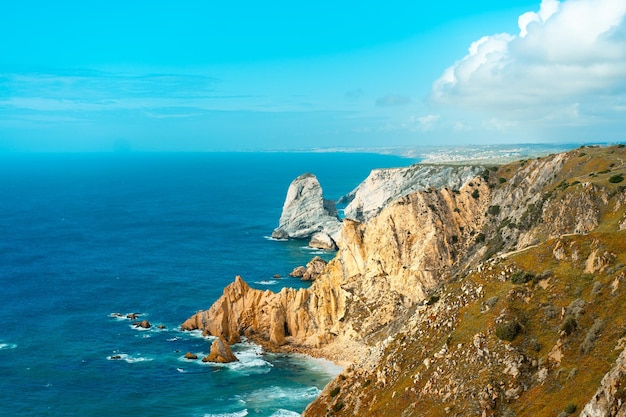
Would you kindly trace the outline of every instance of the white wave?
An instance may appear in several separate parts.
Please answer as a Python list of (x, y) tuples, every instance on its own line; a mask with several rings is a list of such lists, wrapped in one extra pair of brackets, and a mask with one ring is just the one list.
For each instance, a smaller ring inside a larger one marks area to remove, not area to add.
[(272, 285), (277, 283), (277, 281), (275, 280), (264, 280), (260, 281), (254, 281), (255, 284), (262, 285)]
[(194, 338), (198, 338), (206, 340), (211, 340), (211, 341), (216, 338), (213, 336), (205, 336), (201, 330), (193, 330), (189, 331), (184, 331), (183, 334), (185, 334), (189, 336)]
[(248, 413), (247, 409), (230, 413), (210, 414), (204, 414), (204, 417), (244, 417), (248, 415)]
[(177, 370), (177, 371), (181, 373), (186, 373), (188, 372), (184, 369), (179, 367), (175, 369)]
[(169, 342), (174, 342), (182, 339), (183, 338), (176, 336), (178, 337), (176, 337), (165, 339)]
[(279, 409), (270, 416), (271, 417), (300, 417), (301, 414), (293, 411), (283, 409)]
[(140, 326), (137, 326), (133, 324), (132, 323), (129, 327), (134, 330), (143, 332), (146, 331), (153, 331), (153, 326), (149, 328), (144, 328)]
[(278, 241), (280, 242), (287, 241), (290, 239), (285, 238), (279, 239), (281, 238), (275, 238), (271, 236), (263, 236), (264, 239), (272, 241)]
[(321, 392), (321, 390), (316, 387), (290, 388), (284, 387), (272, 386), (270, 387), (261, 389), (254, 391), (246, 396), (246, 404), (261, 408), (268, 407), (266, 406), (286, 405), (296, 400), (304, 400), (308, 402), (312, 401), (318, 397)]
[(17, 344), (9, 343), (0, 343), (0, 350), (5, 350), (16, 349), (18, 345)]
[(307, 367), (311, 369), (320, 371), (331, 377), (335, 377), (341, 373), (344, 369), (344, 367), (336, 364), (330, 360), (318, 358), (309, 357), (304, 355), (293, 354), (299, 356), (307, 363)]
[(150, 358), (138, 356), (137, 357), (133, 357), (127, 354), (115, 354), (107, 357), (107, 360), (115, 361), (122, 360), (127, 362), (128, 363), (132, 363), (148, 361), (152, 361), (152, 359)]

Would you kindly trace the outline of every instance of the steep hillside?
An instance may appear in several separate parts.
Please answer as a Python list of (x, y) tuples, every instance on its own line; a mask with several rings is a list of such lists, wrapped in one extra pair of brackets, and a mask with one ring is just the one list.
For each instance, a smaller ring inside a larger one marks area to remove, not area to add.
[[(589, 147), (485, 170), (459, 187), (417, 191), (392, 202), (367, 222), (345, 221), (339, 253), (313, 285), (305, 290), (284, 290), (277, 294), (251, 289), (239, 278), (209, 310), (196, 314), (183, 324), (183, 329), (200, 329), (234, 342), (244, 335), (275, 350), (298, 350), (352, 363), (345, 372), (329, 385), (303, 415), (415, 416), (466, 415), (548, 416), (582, 409), (590, 400), (626, 345), (626, 317), (622, 282), (626, 276), (626, 193), (624, 187), (626, 147), (618, 146), (607, 148)], [(610, 382), (603, 392), (613, 392), (604, 403), (620, 408), (624, 390)]]

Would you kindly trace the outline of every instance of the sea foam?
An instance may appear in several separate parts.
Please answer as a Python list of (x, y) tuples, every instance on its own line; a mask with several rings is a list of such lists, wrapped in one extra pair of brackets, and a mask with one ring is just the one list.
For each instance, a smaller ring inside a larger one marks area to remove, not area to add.
[(230, 413), (210, 414), (204, 414), (204, 417), (244, 417), (248, 415), (248, 411), (245, 409), (243, 410)]

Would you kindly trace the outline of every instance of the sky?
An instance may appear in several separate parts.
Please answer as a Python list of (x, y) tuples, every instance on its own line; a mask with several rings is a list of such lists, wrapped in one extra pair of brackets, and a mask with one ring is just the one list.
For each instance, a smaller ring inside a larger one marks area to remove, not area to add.
[(0, 151), (230, 151), (334, 148), (407, 147), (445, 145), (532, 143), (626, 142), (626, 0), (503, 0), (427, 2), (413, 0), (284, 2), (185, 0), (110, 0), (106, 2), (24, 0), (0, 4)]

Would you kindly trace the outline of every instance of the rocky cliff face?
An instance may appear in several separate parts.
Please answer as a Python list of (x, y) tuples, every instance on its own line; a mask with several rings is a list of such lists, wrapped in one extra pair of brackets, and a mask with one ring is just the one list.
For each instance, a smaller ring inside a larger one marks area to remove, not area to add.
[(362, 222), (368, 220), (376, 215), (391, 202), (413, 192), (426, 190), (430, 188), (438, 189), (447, 188), (457, 190), (470, 179), (478, 176), (486, 170), (482, 166), (468, 166), (416, 164), (409, 167), (380, 169), (373, 170), (367, 178), (354, 190), (339, 200), (339, 202), (348, 204), (344, 211), (347, 218)]
[(317, 248), (324, 244), (330, 249), (336, 249), (334, 243), (339, 240), (340, 236), (341, 225), (335, 205), (333, 201), (324, 199), (320, 183), (313, 174), (303, 174), (292, 181), (289, 187), (278, 226), (272, 233), (272, 237), (280, 239), (307, 239), (316, 235)]
[[(183, 329), (199, 329), (234, 342), (244, 335), (275, 349), (295, 349), (353, 363), (305, 412), (305, 416), (334, 415), (413, 415), (554, 416), (565, 410), (580, 409), (589, 402), (624, 346), (617, 351), (626, 321), (626, 299), (623, 295), (626, 265), (626, 193), (619, 183), (626, 171), (624, 146), (605, 149), (590, 148), (528, 161), (522, 161), (485, 171), (458, 187), (417, 191), (394, 200), (367, 221), (344, 220), (342, 243), (336, 257), (309, 289), (283, 289), (279, 294), (251, 289), (239, 278), (226, 289), (222, 297), (208, 310), (197, 314), (183, 324)], [(622, 404), (622, 387), (609, 381), (599, 395), (606, 404)], [(611, 381), (623, 381), (618, 371)]]

